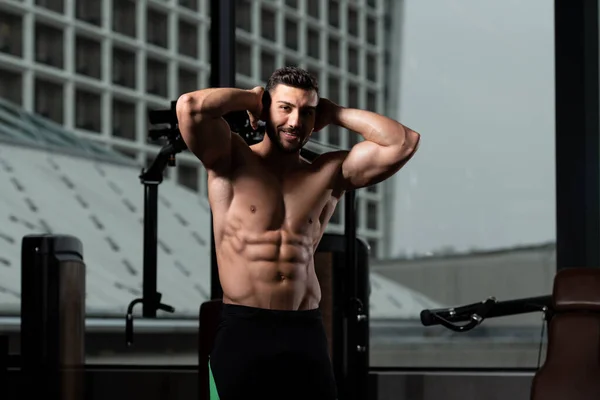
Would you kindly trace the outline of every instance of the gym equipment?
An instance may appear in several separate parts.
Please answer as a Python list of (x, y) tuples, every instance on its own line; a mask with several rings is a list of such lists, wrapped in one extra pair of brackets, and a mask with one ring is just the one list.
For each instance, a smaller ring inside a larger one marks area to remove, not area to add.
[(22, 238), (21, 293), (21, 351), (20, 361), (23, 379), (23, 384), (20, 398), (36, 397), (35, 392), (42, 392), (47, 400), (84, 400), (85, 336), (85, 282), (86, 270), (83, 258), (83, 250), (81, 242), (75, 237), (63, 235), (44, 235), (28, 235)]
[(534, 312), (542, 312), (548, 331), (548, 345), (544, 364), (538, 368), (532, 383), (531, 400), (556, 400), (560, 399), (581, 400), (600, 398), (600, 268), (566, 268), (559, 270), (555, 277), (552, 295), (498, 302), (493, 298), (474, 304), (443, 309), (425, 310), (421, 311), (421, 321), (424, 326), (441, 325), (456, 332), (466, 332), (480, 325), (485, 319)]
[(367, 242), (355, 236), (355, 218), (353, 213), (347, 222), (345, 235), (325, 234), (320, 242), (315, 255), (315, 268), (322, 292), (321, 306), (324, 316), (324, 320), (330, 343), (333, 367), (338, 389), (338, 400), (358, 400), (371, 398), (371, 388), (369, 382), (369, 249)]
[(143, 317), (150, 318), (155, 318), (158, 310), (172, 313), (176, 310), (171, 306), (161, 302), (162, 294), (157, 291), (157, 256), (158, 192), (158, 186), (163, 180), (163, 173), (166, 166), (176, 166), (175, 155), (187, 148), (177, 128), (177, 121), (175, 111), (175, 102), (173, 102), (169, 111), (150, 111), (149, 116), (151, 125), (168, 123), (170, 128), (160, 129), (151, 129), (149, 133), (151, 140), (166, 139), (166, 143), (159, 152), (150, 167), (146, 170), (142, 169), (140, 177), (141, 182), (144, 186), (144, 240), (143, 277), (143, 298), (134, 299), (128, 306), (126, 317), (126, 345), (131, 346), (133, 342), (133, 309), (136, 304), (141, 303), (143, 308)]
[[(493, 296), (481, 302), (462, 306), (440, 309), (422, 310), (420, 314), (421, 323), (425, 326), (441, 325), (452, 331), (459, 332), (464, 332), (472, 330), (479, 325), (487, 318), (493, 318), (533, 312), (544, 312), (546, 320), (551, 317), (552, 303), (552, 296), (542, 296), (538, 297), (527, 298), (504, 301), (497, 301)], [(456, 323), (468, 322), (466, 324), (460, 325)]]
[(556, 400), (561, 399), (577, 400), (596, 399), (600, 398), (600, 270), (596, 268), (567, 268), (559, 271), (555, 278), (553, 290), (553, 315), (549, 323), (547, 352), (544, 365), (537, 371), (532, 383), (531, 400)]

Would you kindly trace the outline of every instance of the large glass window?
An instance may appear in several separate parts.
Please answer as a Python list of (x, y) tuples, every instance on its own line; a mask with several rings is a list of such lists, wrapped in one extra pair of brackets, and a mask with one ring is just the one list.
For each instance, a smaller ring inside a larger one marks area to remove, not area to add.
[(382, 220), (390, 225), (385, 260), (374, 260), (371, 265), (372, 276), (370, 357), (372, 366), (401, 367), (533, 367), (537, 365), (542, 326), (541, 315), (537, 313), (490, 319), (470, 333), (455, 333), (443, 327), (423, 327), (418, 319), (421, 309), (448, 307), (476, 303), (492, 296), (500, 300), (550, 295), (555, 270), (554, 49), (553, 3), (535, 0), (525, 9), (508, 2), (485, 3), (472, 1), (460, 7), (441, 2), (434, 9), (419, 1), (404, 2), (401, 18), (395, 22), (403, 27), (392, 41), (403, 45), (390, 48), (400, 54), (398, 63), (389, 69), (399, 71), (399, 83), (390, 89), (398, 92), (398, 107), (390, 112), (403, 123), (421, 133), (423, 144), (415, 157), (393, 180), (391, 214)]
[[(423, 327), (419, 320), (420, 310), (474, 303), (486, 298), (511, 299), (549, 294), (555, 270), (554, 73), (553, 5), (541, 0), (532, 0), (518, 10), (509, 2), (478, 2), (438, 4), (434, 9), (419, 1), (261, 1), (237, 0), (236, 86), (250, 88), (265, 82), (275, 69), (287, 64), (305, 67), (318, 77), (322, 95), (343, 106), (367, 109), (394, 118), (421, 133), (423, 140), (419, 152), (398, 174), (383, 183), (357, 192), (357, 235), (370, 245), (370, 362), (372, 367), (531, 367), (537, 364), (542, 317), (536, 314), (490, 320), (469, 334), (455, 334), (441, 327)], [(0, 316), (18, 315), (20, 236), (34, 232), (62, 232), (82, 239), (88, 272), (88, 362), (197, 365), (198, 308), (210, 295), (210, 210), (207, 203), (207, 174), (192, 152), (179, 153), (174, 167), (167, 167), (159, 191), (158, 289), (164, 303), (175, 306), (175, 314), (158, 313), (159, 319), (137, 322), (142, 307), (136, 309), (134, 352), (124, 349), (124, 320), (127, 304), (142, 294), (144, 193), (139, 171), (152, 165), (164, 141), (150, 141), (148, 110), (167, 110), (179, 94), (210, 86), (210, 25), (208, 0), (91, 1), (84, 7), (78, 2), (34, 0), (39, 7), (25, 7), (27, 2), (0, 2), (0, 66), (0, 97), (28, 108), (46, 123), (30, 130), (18, 128), (8, 111), (1, 111), (0, 138), (16, 132), (70, 146), (73, 153), (84, 152), (83, 157), (51, 152), (37, 153), (34, 148), (10, 150), (0, 142), (0, 181), (5, 189), (5, 220), (0, 223)], [(327, 147), (348, 149), (362, 140), (357, 133), (332, 125), (312, 137)], [(138, 164), (128, 167), (101, 163), (89, 152), (92, 147), (102, 154), (114, 149)], [(327, 225), (327, 233), (344, 233), (344, 199)], [(57, 133), (59, 129), (78, 131), (67, 140)], [(79, 147), (77, 140), (93, 141)]]

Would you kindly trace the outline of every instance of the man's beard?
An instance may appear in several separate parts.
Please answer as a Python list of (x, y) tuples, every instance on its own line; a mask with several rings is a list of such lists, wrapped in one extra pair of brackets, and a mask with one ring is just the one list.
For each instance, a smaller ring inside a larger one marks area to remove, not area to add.
[(289, 154), (296, 153), (303, 148), (307, 141), (307, 139), (302, 140), (297, 144), (292, 147), (286, 147), (283, 142), (281, 135), (282, 132), (287, 132), (284, 130), (276, 130), (271, 127), (273, 126), (266, 125), (266, 133), (270, 139), (277, 147), (281, 152)]

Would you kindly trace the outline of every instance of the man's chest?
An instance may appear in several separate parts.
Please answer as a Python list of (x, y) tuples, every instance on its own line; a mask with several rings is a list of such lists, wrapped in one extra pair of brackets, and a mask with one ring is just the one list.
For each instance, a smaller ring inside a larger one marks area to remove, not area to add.
[(274, 173), (260, 167), (249, 167), (235, 175), (231, 182), (232, 188), (231, 210), (237, 216), (244, 219), (245, 223), (256, 224), (256, 229), (277, 229), (284, 226), (298, 230), (319, 226), (321, 217), (323, 212), (331, 202), (332, 196), (331, 177), (326, 174), (312, 171), (296, 171), (284, 174)]

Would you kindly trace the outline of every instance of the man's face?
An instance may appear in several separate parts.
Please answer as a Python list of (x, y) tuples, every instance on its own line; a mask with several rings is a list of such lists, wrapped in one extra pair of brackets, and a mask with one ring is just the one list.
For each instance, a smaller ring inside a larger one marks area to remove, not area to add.
[(318, 94), (313, 90), (309, 90), (297, 88), (279, 84), (270, 92), (270, 106), (268, 112), (269, 121), (266, 121), (266, 133), (273, 143), (275, 143), (280, 150), (286, 153), (293, 153), (299, 151), (306, 143), (309, 139), (314, 128), (315, 121), (316, 109), (318, 102)]

